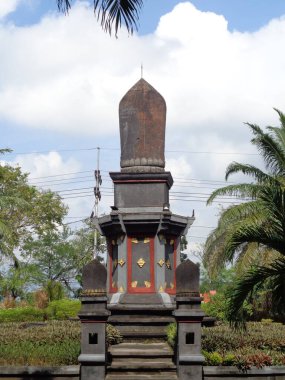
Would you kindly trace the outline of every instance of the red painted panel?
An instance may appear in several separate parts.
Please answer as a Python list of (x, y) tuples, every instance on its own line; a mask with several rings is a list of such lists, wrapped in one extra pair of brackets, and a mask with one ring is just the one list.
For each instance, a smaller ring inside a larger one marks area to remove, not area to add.
[(150, 279), (151, 285), (149, 288), (143, 287), (139, 287), (133, 288), (131, 285), (133, 279), (132, 276), (132, 239), (137, 237), (135, 236), (131, 236), (133, 237), (128, 237), (127, 242), (127, 253), (128, 259), (127, 276), (127, 280), (128, 284), (127, 285), (129, 294), (130, 293), (153, 293), (155, 292), (154, 271), (154, 238), (149, 238), (150, 240), (149, 244), (150, 264)]

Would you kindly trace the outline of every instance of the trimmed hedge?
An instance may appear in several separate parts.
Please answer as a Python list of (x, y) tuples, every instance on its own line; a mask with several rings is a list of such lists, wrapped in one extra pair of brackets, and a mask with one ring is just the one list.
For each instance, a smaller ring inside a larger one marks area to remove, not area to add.
[[(221, 324), (218, 326), (202, 329), (202, 351), (205, 358), (205, 365), (214, 366), (222, 365), (225, 366), (237, 366), (240, 370), (245, 371), (253, 366), (260, 368), (272, 365), (285, 365), (285, 326), (280, 323), (273, 323), (267, 322), (251, 322), (247, 323), (247, 331), (238, 331), (234, 330), (227, 324)], [(167, 334), (168, 342), (173, 348), (176, 338), (176, 323), (168, 325)]]
[(25, 307), (19, 307), (8, 309), (0, 309), (0, 323), (9, 322), (15, 322), (38, 321), (48, 320), (52, 319), (61, 320), (72, 318), (76, 318), (78, 313), (80, 309), (80, 300), (61, 299), (63, 300), (51, 301), (46, 309), (39, 309), (35, 307), (31, 306)]
[[(4, 323), (0, 324), (0, 365), (33, 365), (46, 366), (69, 365), (78, 364), (77, 360), (80, 352), (80, 321), (50, 321), (43, 323), (32, 322), (24, 323)], [(118, 330), (107, 324), (107, 344), (115, 344), (121, 342), (122, 338)]]
[(81, 306), (81, 302), (78, 300), (63, 299), (61, 300), (53, 301), (49, 303), (48, 307), (45, 310), (46, 315), (48, 319), (64, 320), (65, 319), (78, 317), (77, 316)]
[(45, 314), (44, 310), (38, 309), (34, 307), (30, 306), (26, 307), (24, 307), (8, 309), (0, 309), (0, 323), (7, 322), (16, 322), (23, 321), (21, 322), (30, 321), (43, 321), (44, 319)]

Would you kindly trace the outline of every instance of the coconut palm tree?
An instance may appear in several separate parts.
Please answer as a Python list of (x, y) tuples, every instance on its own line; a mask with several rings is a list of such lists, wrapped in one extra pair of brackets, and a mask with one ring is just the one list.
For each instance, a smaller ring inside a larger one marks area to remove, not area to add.
[[(111, 34), (114, 25), (115, 33), (117, 35), (118, 30), (121, 26), (123, 22), (125, 25), (129, 33), (132, 34), (134, 29), (137, 29), (137, 25), (139, 18), (139, 13), (143, 5), (143, 0), (94, 0), (94, 11), (97, 18), (100, 22), (103, 29)], [(72, 0), (57, 0), (58, 9), (67, 14), (71, 7)]]
[(285, 317), (285, 184), (285, 116), (282, 112), (278, 111), (281, 127), (267, 127), (265, 133), (259, 126), (247, 123), (253, 134), (252, 143), (256, 146), (263, 159), (266, 171), (261, 170), (256, 166), (234, 162), (229, 165), (226, 171), (226, 180), (233, 174), (242, 173), (252, 178), (254, 182), (230, 185), (214, 191), (207, 201), (209, 205), (217, 196), (232, 195), (243, 200), (242, 204), (234, 205), (223, 211), (220, 216), (217, 228), (209, 236), (206, 243), (204, 265), (209, 268), (212, 273), (225, 263), (244, 260), (251, 257), (244, 273), (239, 279), (230, 293), (228, 308), (228, 317), (232, 322), (241, 320), (243, 315), (243, 303), (252, 291), (266, 282), (272, 293), (273, 306), (276, 312)]

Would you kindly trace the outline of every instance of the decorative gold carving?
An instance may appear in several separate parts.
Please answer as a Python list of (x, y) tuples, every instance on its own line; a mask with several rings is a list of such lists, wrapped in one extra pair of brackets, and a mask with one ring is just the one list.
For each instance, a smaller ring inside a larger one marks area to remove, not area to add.
[(112, 245), (116, 245), (116, 241), (114, 240), (112, 240)]
[(138, 243), (138, 239), (134, 238), (132, 239), (132, 243), (138, 244), (136, 243)]
[(114, 268), (116, 268), (118, 264), (118, 261), (116, 260), (114, 260), (113, 263)]
[(144, 238), (144, 242), (145, 244), (150, 242), (150, 239), (148, 238)]
[(144, 281), (144, 283), (146, 287), (146, 288), (150, 288), (151, 286), (151, 282), (147, 281)]
[(138, 281), (133, 281), (131, 284), (131, 286), (132, 288), (136, 288), (137, 286)]
[(160, 259), (157, 264), (160, 265), (161, 268), (164, 264), (164, 260), (162, 259)]
[(81, 296), (92, 297), (96, 297), (105, 296), (106, 294), (106, 290), (104, 289), (86, 289), (81, 292)]
[(171, 265), (170, 260), (167, 260), (165, 264), (169, 270), (170, 268), (171, 270)]
[(173, 289), (174, 289), (174, 285), (171, 281), (170, 283), (170, 288)]
[(174, 239), (173, 239), (171, 240), (170, 241), (170, 245), (174, 245)]
[(164, 292), (164, 290), (163, 286), (160, 286), (159, 291), (160, 292)]
[(116, 287), (116, 283), (114, 282), (112, 282), (112, 288), (115, 288)]
[(118, 262), (121, 267), (123, 267), (124, 263), (125, 265), (125, 261), (122, 257)]
[(143, 258), (140, 258), (137, 262), (138, 265), (141, 269), (145, 264), (145, 262)]
[(124, 290), (123, 286), (120, 286), (119, 291), (121, 294), (122, 292), (123, 294)]

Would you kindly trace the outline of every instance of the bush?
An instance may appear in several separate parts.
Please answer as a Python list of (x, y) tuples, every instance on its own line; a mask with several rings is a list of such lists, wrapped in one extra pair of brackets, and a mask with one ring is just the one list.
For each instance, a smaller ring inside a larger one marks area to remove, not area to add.
[(65, 319), (78, 317), (77, 316), (81, 306), (81, 304), (79, 300), (62, 299), (63, 300), (58, 300), (50, 302), (48, 306), (45, 310), (46, 315), (48, 319), (64, 320)]
[[(28, 323), (4, 323), (0, 324), (0, 365), (39, 365), (43, 366), (58, 365), (69, 365), (78, 364), (77, 360), (80, 352), (80, 321), (50, 321), (42, 324)], [(121, 335), (117, 329), (107, 324), (107, 343), (112, 344), (119, 343), (122, 339)]]
[(11, 309), (0, 309), (0, 323), (6, 322), (33, 321), (42, 321), (44, 317), (44, 311), (31, 306), (27, 306), (29, 307), (18, 307)]
[(107, 340), (107, 344), (110, 345), (118, 344), (122, 342), (123, 340), (122, 336), (119, 330), (113, 326), (109, 324), (107, 324), (106, 332)]
[(168, 325), (166, 331), (167, 335), (167, 339), (168, 343), (171, 347), (174, 347), (176, 342), (177, 332), (177, 325), (176, 323), (172, 323)]
[(211, 352), (203, 351), (203, 354), (205, 358), (206, 364), (206, 365), (213, 366), (217, 366), (222, 364), (223, 363), (223, 359), (221, 355), (217, 352)]
[(217, 293), (216, 295), (211, 296), (210, 302), (204, 303), (201, 304), (201, 307), (207, 316), (215, 317), (219, 320), (223, 321), (226, 319), (225, 312), (227, 304), (226, 301), (225, 295), (221, 293)]

